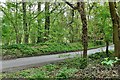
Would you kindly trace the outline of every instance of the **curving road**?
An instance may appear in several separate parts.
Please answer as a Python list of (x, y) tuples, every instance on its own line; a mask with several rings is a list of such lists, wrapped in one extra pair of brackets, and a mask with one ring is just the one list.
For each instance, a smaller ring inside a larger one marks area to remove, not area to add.
[[(65, 59), (69, 57), (67, 56), (66, 58), (65, 55), (69, 55), (70, 59), (71, 58), (77, 55), (81, 55), (83, 51), (78, 51), (80, 52), (73, 52), (58, 54), (52, 55), (38, 56), (34, 57), (20, 58), (12, 60), (1, 60), (0, 63), (0, 72), (13, 72), (18, 70), (27, 69), (27, 68), (40, 66), (50, 63), (52, 63), (64, 60)], [(88, 50), (88, 55), (93, 54), (97, 52), (101, 52), (106, 50), (106, 48), (104, 47), (102, 47), (100, 48)], [(109, 46), (109, 50), (114, 50), (114, 45), (110, 45), (112, 46)], [(60, 57), (60, 56), (64, 56), (65, 57)]]

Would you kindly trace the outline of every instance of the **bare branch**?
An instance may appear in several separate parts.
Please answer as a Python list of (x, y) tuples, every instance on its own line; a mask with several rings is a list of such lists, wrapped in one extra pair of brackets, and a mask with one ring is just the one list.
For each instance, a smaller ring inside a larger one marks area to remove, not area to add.
[(77, 7), (65, 0), (62, 0), (72, 8), (75, 10), (76, 8), (77, 10)]
[(49, 12), (52, 13), (56, 10), (57, 7), (58, 9), (58, 5), (57, 5)]
[(40, 12), (36, 15), (36, 16), (31, 19), (31, 21), (37, 18), (43, 11), (42, 11)]

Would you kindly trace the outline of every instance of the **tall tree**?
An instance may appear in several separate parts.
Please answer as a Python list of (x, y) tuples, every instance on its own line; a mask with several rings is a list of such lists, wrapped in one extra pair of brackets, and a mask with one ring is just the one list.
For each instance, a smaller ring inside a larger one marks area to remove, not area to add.
[(24, 34), (24, 43), (28, 43), (29, 41), (29, 36), (28, 29), (27, 22), (26, 18), (27, 20), (26, 9), (26, 2), (24, 0), (22, 1), (23, 13), (23, 22)]
[[(41, 25), (41, 19), (38, 15), (38, 20), (37, 18), (38, 24), (38, 32), (37, 43), (38, 43), (42, 42), (42, 38)], [(38, 12), (41, 12), (41, 2), (38, 2)]]
[(45, 37), (44, 41), (47, 41), (48, 39), (50, 26), (50, 14), (49, 10), (50, 8), (49, 4), (51, 4), (49, 2), (45, 2)]
[(75, 6), (67, 1), (66, 0), (62, 0), (67, 4), (72, 8), (73, 8), (73, 9), (78, 11), (81, 17), (82, 23), (82, 39), (83, 49), (84, 47), (83, 52), (83, 57), (87, 57), (87, 53), (88, 43), (88, 37), (87, 32), (88, 34), (87, 29), (87, 22), (85, 10), (85, 5), (84, 0), (82, 0), (79, 2), (78, 0), (77, 5), (78, 6)]
[[(15, 12), (16, 16), (16, 19), (15, 23), (16, 21), (16, 26), (18, 26), (17, 22), (18, 24), (17, 20), (18, 8), (18, 3), (16, 1), (16, 14)], [(15, 28), (16, 34), (16, 43), (19, 43), (19, 38), (18, 33), (19, 33), (17, 28)]]
[(15, 32), (16, 30), (16, 43), (20, 44), (21, 42), (22, 35), (20, 35), (19, 27), (18, 22), (18, 4), (17, 0), (16, 1), (16, 7), (15, 5), (16, 9), (15, 11), (16, 11), (15, 15), (16, 14), (15, 18), (16, 16), (15, 24), (16, 22)]
[(82, 34), (83, 32), (82, 37), (82, 41), (84, 49), (83, 52), (83, 57), (86, 57), (87, 56), (87, 52), (88, 42), (88, 37), (87, 32), (88, 34), (87, 29), (87, 22), (85, 10), (85, 3), (83, 2), (79, 2), (77, 3), (78, 9), (79, 14), (80, 12), (82, 23)]
[(72, 24), (74, 20), (74, 10), (73, 8), (70, 12), (71, 20), (69, 24), (70, 26), (70, 36), (71, 34), (70, 41), (71, 43), (75, 41), (74, 40), (73, 28)]
[(109, 6), (112, 20), (113, 26), (113, 40), (115, 47), (115, 56), (119, 58), (120, 58), (120, 20), (119, 22), (120, 18), (119, 20), (120, 16), (117, 14), (115, 6), (115, 2), (109, 2)]

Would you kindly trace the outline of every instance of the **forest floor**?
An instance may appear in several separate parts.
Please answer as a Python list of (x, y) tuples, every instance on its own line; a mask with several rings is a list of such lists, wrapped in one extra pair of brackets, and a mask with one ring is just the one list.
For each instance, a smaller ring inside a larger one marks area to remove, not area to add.
[[(69, 58), (61, 62), (56, 63), (52, 64), (50, 64), (40, 67), (36, 67), (23, 70), (12, 73), (3, 73), (1, 78), (7, 78), (12, 80), (14, 78), (18, 78), (18, 80), (21, 78), (27, 79), (30, 80), (82, 80), (80, 79), (89, 80), (103, 80), (107, 79), (108, 80), (108, 79), (113, 80), (120, 80), (120, 76), (118, 70), (120, 67), (114, 63), (112, 64), (114, 65), (111, 65), (103, 63), (104, 62), (115, 61), (115, 57), (114, 59), (112, 52), (109, 53), (109, 58), (105, 58), (107, 57), (105, 53), (103, 52), (99, 53), (96, 53), (88, 56), (88, 59), (82, 58), (78, 56), (75, 56), (75, 57), (71, 59), (72, 58)], [(109, 60), (106, 60), (107, 59)]]

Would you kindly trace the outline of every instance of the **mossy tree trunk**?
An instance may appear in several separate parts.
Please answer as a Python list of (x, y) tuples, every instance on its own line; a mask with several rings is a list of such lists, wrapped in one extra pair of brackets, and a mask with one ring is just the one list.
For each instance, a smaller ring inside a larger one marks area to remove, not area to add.
[(27, 22), (26, 18), (27, 20), (26, 9), (26, 4), (25, 0), (22, 1), (23, 14), (23, 23), (24, 35), (24, 43), (26, 43), (26, 45), (29, 41), (29, 37), (28, 30)]
[(111, 15), (113, 26), (113, 42), (115, 46), (115, 56), (119, 58), (120, 58), (120, 21), (118, 20), (120, 20), (119, 17), (119, 16), (116, 11), (115, 7), (115, 3), (113, 2), (109, 2), (110, 13)]
[(88, 34), (87, 29), (87, 22), (85, 10), (85, 3), (83, 2), (79, 2), (77, 3), (78, 9), (79, 14), (80, 12), (82, 23), (82, 43), (84, 48), (83, 51), (83, 57), (87, 57), (87, 53), (88, 43), (88, 37), (87, 32)]
[[(42, 40), (42, 34), (41, 30), (42, 32), (41, 25), (41, 19), (38, 15), (38, 20), (37, 18), (38, 24), (38, 32), (37, 43), (38, 43), (42, 42), (43, 38)], [(38, 13), (41, 12), (41, 2), (38, 2)]]
[(51, 4), (49, 2), (45, 2), (45, 35), (44, 42), (48, 40), (49, 35), (50, 23), (50, 14), (49, 10), (50, 8), (49, 4)]

